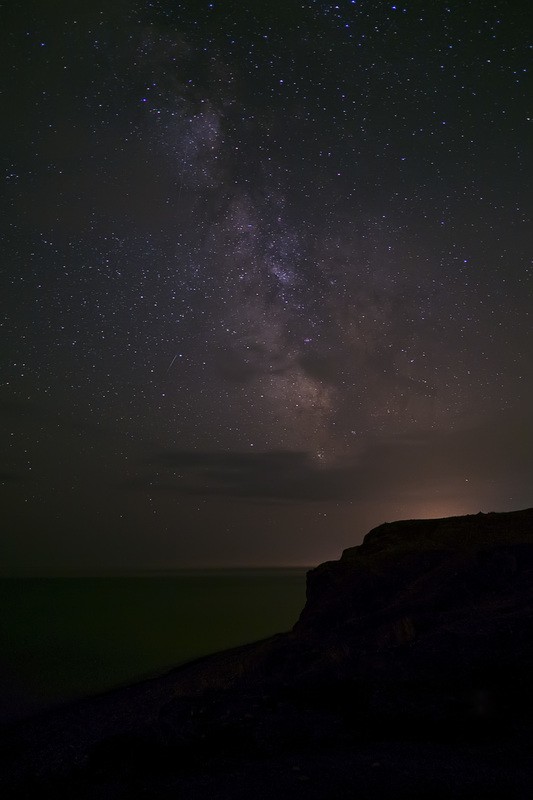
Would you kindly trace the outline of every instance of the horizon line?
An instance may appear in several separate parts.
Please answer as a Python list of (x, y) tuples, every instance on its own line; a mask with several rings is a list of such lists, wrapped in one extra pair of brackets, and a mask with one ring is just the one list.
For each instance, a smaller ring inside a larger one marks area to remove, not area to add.
[(250, 565), (218, 565), (175, 567), (164, 568), (166, 567), (119, 569), (111, 568), (90, 570), (84, 569), (62, 569), (46, 571), (17, 571), (0, 573), (0, 579), (21, 578), (49, 578), (72, 577), (106, 577), (137, 576), (163, 574), (174, 574), (199, 572), (256, 571), (274, 570), (278, 571), (289, 570), (307, 570), (314, 569), (318, 564), (261, 565), (257, 564)]

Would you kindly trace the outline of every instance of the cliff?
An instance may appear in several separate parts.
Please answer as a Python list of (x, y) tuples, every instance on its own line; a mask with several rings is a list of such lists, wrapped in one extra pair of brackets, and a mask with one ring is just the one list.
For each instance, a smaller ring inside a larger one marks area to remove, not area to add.
[(379, 526), (366, 536), (362, 545), (346, 550), (339, 561), (322, 564), (308, 574), (308, 600), (294, 632), (304, 639), (337, 643), (350, 665), (365, 652), (370, 659), (394, 650), (395, 670), (399, 654), (409, 654), (410, 669), (438, 670), (444, 667), (443, 659), (450, 667), (478, 663), (485, 644), (500, 659), (499, 637), (508, 638), (514, 654), (526, 643), (518, 629), (531, 623), (533, 610), (533, 509), (505, 514), (487, 514), (431, 520), (403, 521)]
[(323, 564), (308, 573), (307, 603), (292, 632), (183, 666), (164, 677), (92, 699), (11, 729), (2, 740), (5, 786), (22, 797), (38, 796), (48, 789), (57, 797), (175, 797), (176, 793), (203, 798), (277, 797), (335, 798), (350, 797), (529, 797), (533, 780), (533, 686), (533, 508), (525, 511), (384, 524), (370, 532), (360, 546), (346, 550), (338, 561)]

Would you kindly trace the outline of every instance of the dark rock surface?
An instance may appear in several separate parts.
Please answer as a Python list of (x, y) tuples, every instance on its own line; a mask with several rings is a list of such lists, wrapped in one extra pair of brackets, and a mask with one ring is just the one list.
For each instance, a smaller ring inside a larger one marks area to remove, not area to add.
[(339, 561), (325, 563), (308, 573), (307, 605), (292, 632), (194, 662), (157, 679), (94, 698), (17, 725), (4, 732), (0, 745), (3, 797), (39, 797), (47, 791), (57, 798), (250, 798), (430, 797), (435, 798), (532, 797), (533, 785), (533, 511), (387, 523), (370, 532), (361, 546), (346, 550)]

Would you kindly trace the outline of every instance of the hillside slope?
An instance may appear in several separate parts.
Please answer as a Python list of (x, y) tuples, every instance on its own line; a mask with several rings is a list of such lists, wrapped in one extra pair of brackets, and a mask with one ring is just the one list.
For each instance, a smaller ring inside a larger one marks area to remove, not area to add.
[(384, 524), (370, 532), (360, 546), (346, 550), (338, 561), (323, 564), (308, 573), (307, 603), (292, 632), (189, 664), (162, 677), (65, 708), (6, 731), (1, 744), (4, 784), (11, 796), (32, 797), (53, 790), (55, 797), (110, 798), (186, 796), (204, 798), (274, 797), (278, 798), (409, 797), (530, 797), (533, 784), (533, 683), (533, 508), (525, 511)]

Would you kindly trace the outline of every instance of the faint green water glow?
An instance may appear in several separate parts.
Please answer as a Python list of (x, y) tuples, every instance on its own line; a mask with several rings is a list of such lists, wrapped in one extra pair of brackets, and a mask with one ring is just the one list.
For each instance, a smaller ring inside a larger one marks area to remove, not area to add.
[(305, 569), (187, 571), (171, 574), (118, 577), (78, 578), (33, 578), (0, 580), (1, 601), (0, 622), (0, 715), (5, 718), (62, 701), (125, 684), (207, 654), (256, 640), (290, 629), (297, 619), (305, 601)]

